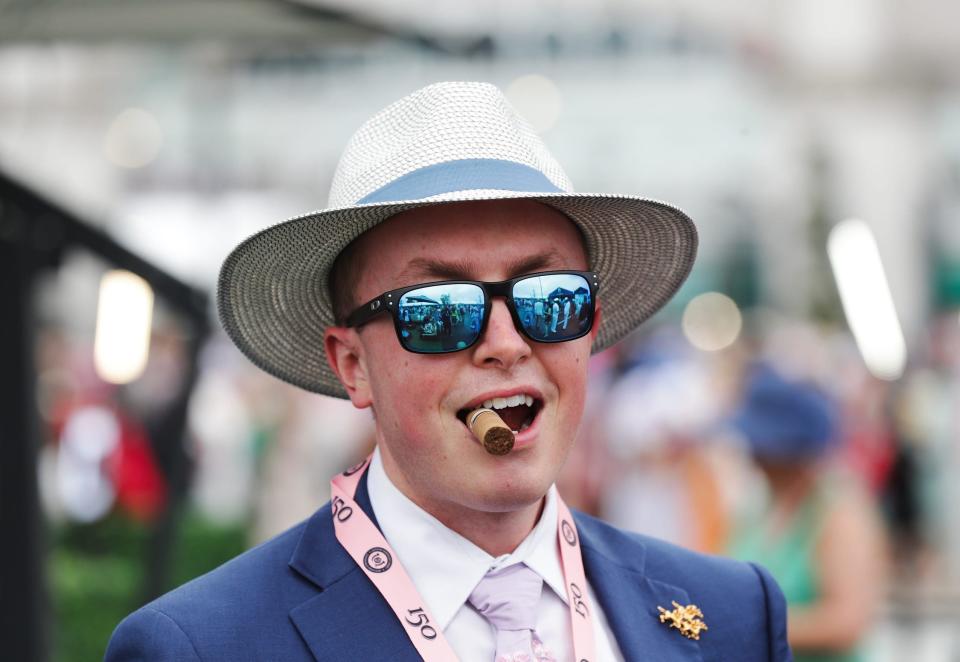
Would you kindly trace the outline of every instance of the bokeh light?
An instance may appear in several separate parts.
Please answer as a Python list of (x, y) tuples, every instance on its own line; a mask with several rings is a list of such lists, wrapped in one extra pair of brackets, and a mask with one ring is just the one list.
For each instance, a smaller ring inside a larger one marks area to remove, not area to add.
[(847, 219), (833, 227), (828, 240), (828, 254), (846, 317), (860, 352), (870, 372), (880, 379), (895, 380), (901, 376), (906, 362), (906, 345), (885, 273), (876, 241), (868, 225), (860, 219)]
[(506, 96), (518, 111), (533, 127), (537, 132), (542, 133), (551, 129), (556, 123), (561, 113), (562, 107), (562, 97), (559, 89), (552, 80), (544, 76), (536, 74), (531, 74), (518, 77), (508, 85), (505, 91)]
[(60, 502), (66, 515), (75, 521), (90, 522), (98, 520), (108, 512), (115, 501), (116, 491), (112, 481), (106, 470), (106, 460), (116, 449), (120, 441), (120, 426), (115, 414), (106, 407), (93, 406), (80, 408), (68, 418), (61, 435), (56, 467), (57, 484)]
[(707, 292), (696, 297), (689, 302), (683, 314), (682, 325), (684, 335), (693, 346), (704, 351), (716, 351), (724, 349), (733, 344), (739, 336), (742, 326), (742, 318), (739, 308), (731, 298), (719, 292)]
[(113, 164), (122, 168), (135, 169), (143, 167), (154, 161), (161, 149), (163, 141), (162, 129), (157, 119), (150, 113), (140, 108), (128, 108), (117, 115), (108, 128), (104, 139), (103, 150), (106, 158)]
[(95, 367), (99, 376), (106, 381), (117, 384), (129, 383), (141, 375), (146, 367), (149, 349), (154, 294), (148, 283), (134, 274), (120, 269), (106, 273), (101, 281), (94, 348)]

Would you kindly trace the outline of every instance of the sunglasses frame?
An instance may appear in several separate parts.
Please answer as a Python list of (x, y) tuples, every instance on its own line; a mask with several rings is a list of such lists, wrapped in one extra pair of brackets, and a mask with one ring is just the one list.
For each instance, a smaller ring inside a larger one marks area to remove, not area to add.
[[(360, 327), (382, 313), (389, 312), (394, 322), (394, 326), (398, 341), (403, 349), (412, 353), (423, 354), (443, 354), (466, 350), (476, 344), (485, 333), (490, 316), (493, 297), (501, 297), (505, 299), (516, 329), (531, 341), (541, 343), (560, 343), (578, 339), (588, 334), (593, 327), (596, 310), (596, 294), (599, 288), (599, 275), (591, 271), (565, 270), (557, 270), (527, 274), (503, 281), (493, 282), (465, 280), (450, 280), (421, 283), (388, 291), (353, 310), (346, 319), (345, 327)], [(462, 284), (475, 285), (481, 289), (484, 297), (484, 316), (476, 337), (472, 342), (464, 347), (437, 351), (422, 351), (410, 348), (404, 343), (398, 302), (406, 293), (422, 288), (443, 285), (460, 285)], [(570, 337), (543, 340), (532, 337), (523, 326), (513, 298), (513, 290), (516, 283), (527, 279), (553, 275), (577, 275), (584, 278), (589, 288), (590, 296), (590, 323), (582, 332)]]

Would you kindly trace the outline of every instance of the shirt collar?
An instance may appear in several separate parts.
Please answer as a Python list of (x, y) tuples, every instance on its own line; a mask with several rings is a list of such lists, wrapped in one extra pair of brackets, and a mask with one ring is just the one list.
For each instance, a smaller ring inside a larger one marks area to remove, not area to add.
[(512, 554), (494, 557), (447, 527), (400, 492), (387, 476), (377, 448), (367, 473), (367, 484), (371, 505), (382, 532), (420, 593), (434, 619), (445, 629), (484, 575), (492, 570), (522, 562), (540, 575), (546, 583), (563, 601), (567, 600), (557, 540), (557, 496), (555, 486), (550, 486), (539, 522)]

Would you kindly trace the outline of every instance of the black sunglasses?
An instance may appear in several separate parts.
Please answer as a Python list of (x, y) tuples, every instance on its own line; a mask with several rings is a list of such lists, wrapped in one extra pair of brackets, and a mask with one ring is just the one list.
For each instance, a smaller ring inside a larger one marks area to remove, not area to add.
[(516, 327), (532, 341), (548, 343), (570, 341), (586, 335), (593, 326), (598, 278), (594, 272), (569, 271), (553, 271), (530, 274), (500, 282), (462, 281), (445, 281), (420, 284), (388, 291), (354, 310), (346, 319), (347, 327), (359, 327), (383, 312), (389, 312), (393, 318), (398, 339), (404, 349), (416, 353), (437, 354), (464, 350), (475, 344), (484, 332), (489, 318), (493, 297), (504, 297)]

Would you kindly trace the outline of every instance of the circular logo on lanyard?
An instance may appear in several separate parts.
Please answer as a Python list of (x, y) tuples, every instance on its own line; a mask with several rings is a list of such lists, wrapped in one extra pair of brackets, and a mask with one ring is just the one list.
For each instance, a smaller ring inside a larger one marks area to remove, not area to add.
[(364, 461), (357, 464), (349, 468), (343, 472), (343, 476), (348, 477), (356, 473), (362, 469), (366, 466), (367, 462), (365, 459)]
[(577, 541), (576, 533), (572, 525), (566, 520), (562, 520), (561, 525), (561, 531), (564, 538), (569, 545), (574, 546)]
[(366, 552), (363, 562), (365, 567), (370, 571), (374, 573), (382, 573), (388, 570), (392, 565), (392, 558), (389, 552), (385, 549), (381, 547), (373, 547)]

